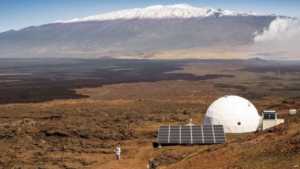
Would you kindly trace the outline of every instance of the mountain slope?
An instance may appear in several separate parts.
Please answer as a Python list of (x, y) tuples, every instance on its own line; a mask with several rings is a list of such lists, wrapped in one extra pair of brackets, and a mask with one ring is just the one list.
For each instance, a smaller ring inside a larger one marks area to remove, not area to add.
[(223, 10), (217, 10), (206, 8), (197, 8), (189, 6), (180, 5), (174, 6), (157, 6), (140, 9), (135, 9), (93, 16), (85, 18), (33, 27), (29, 27), (18, 31), (11, 31), (0, 34), (0, 50), (2, 54), (0, 57), (93, 57), (116, 56), (178, 49), (195, 48), (215, 48), (227, 46), (232, 47), (251, 44), (252, 43), (256, 32), (261, 32), (277, 17), (272, 15), (255, 15), (243, 13), (239, 13)]
[(239, 16), (255, 15), (257, 14), (249, 13), (242, 13), (226, 10), (219, 9), (207, 8), (194, 7), (187, 4), (178, 4), (176, 5), (168, 5), (164, 6), (160, 5), (152, 6), (144, 8), (136, 8), (127, 10), (123, 10), (115, 12), (113, 12), (80, 18), (76, 18), (69, 21), (63, 21), (67, 23), (72, 22), (96, 21), (112, 20), (121, 19), (154, 19), (177, 18), (194, 18), (198, 17), (219, 16)]

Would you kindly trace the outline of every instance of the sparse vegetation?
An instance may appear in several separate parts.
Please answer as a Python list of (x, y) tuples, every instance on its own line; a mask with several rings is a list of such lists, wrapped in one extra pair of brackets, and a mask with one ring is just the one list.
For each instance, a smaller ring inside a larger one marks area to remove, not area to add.
[[(270, 169), (295, 168), (300, 165), (299, 145), (299, 133), (300, 115), (288, 116), (288, 109), (293, 108), (300, 109), (300, 90), (289, 90), (296, 88), (299, 83), (295, 78), (299, 76), (299, 72), (284, 73), (278, 80), (277, 74), (268, 73), (268, 78), (263, 78), (267, 73), (245, 71), (242, 67), (247, 67), (246, 63), (239, 61), (208, 61), (204, 64), (200, 61), (191, 63), (186, 61), (166, 64), (167, 69), (157, 69), (158, 65), (152, 67), (151, 64), (161, 64), (156, 61), (147, 61), (145, 70), (142, 65), (137, 68), (139, 74), (125, 73), (107, 74), (104, 79), (111, 79), (113, 84), (105, 85), (101, 84), (101, 80), (80, 82), (76, 81), (64, 81), (72, 75), (56, 79), (59, 91), (67, 88), (80, 98), (69, 95), (60, 97), (49, 91), (42, 97), (46, 99), (35, 100), (33, 104), (30, 96), (28, 100), (11, 99), (7, 105), (4, 100), (0, 106), (0, 168), (49, 168), (53, 169), (70, 168), (105, 169), (119, 168), (126, 169), (139, 169), (145, 167), (149, 159), (153, 157), (160, 163), (160, 167), (166, 169), (177, 169), (188, 168), (192, 169), (207, 168), (222, 168), (226, 169), (241, 168), (245, 169), (266, 168)], [(185, 124), (191, 117), (195, 123), (200, 123), (207, 108), (214, 99), (227, 94), (236, 94), (247, 97), (253, 101), (260, 111), (267, 108), (278, 110), (281, 116), (288, 122), (270, 132), (261, 132), (242, 135), (227, 135), (227, 143), (223, 145), (201, 146), (173, 146), (160, 149), (153, 149), (152, 146), (158, 126), (164, 124)], [(119, 141), (124, 151), (123, 160), (118, 162), (114, 161), (113, 151), (114, 147)], [(81, 72), (80, 76), (96, 77), (100, 79), (101, 71), (92, 72), (88, 71), (87, 75)], [(132, 64), (127, 61), (120, 61), (116, 63), (134, 66), (138, 65), (143, 61), (133, 61), (140, 63)], [(39, 85), (38, 81), (32, 81), (33, 89), (45, 87)], [(218, 77), (203, 79), (207, 74), (218, 75)], [(14, 95), (8, 91), (0, 93), (2, 98), (9, 94)], [(217, 63), (219, 67), (211, 70), (211, 66)], [(53, 77), (51, 74), (43, 74), (44, 78)], [(55, 77), (60, 77), (60, 72), (56, 72)], [(3, 85), (1, 92), (9, 85)], [(99, 86), (95, 88), (81, 88), (86, 86), (90, 87)], [(104, 66), (95, 64), (94, 68)], [(280, 81), (280, 90), (275, 90), (278, 86)], [(50, 89), (53, 83), (47, 83)], [(114, 80), (108, 75), (115, 75)], [(156, 72), (155, 76), (148, 75)], [(132, 83), (118, 83), (123, 81)], [(129, 77), (130, 81), (125, 80)], [(16, 88), (20, 88), (20, 84)]]

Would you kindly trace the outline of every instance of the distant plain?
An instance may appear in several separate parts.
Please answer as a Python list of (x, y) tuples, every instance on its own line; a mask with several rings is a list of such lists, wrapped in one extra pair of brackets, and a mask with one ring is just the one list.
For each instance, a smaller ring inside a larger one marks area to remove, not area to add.
[[(92, 59), (1, 59), (0, 64), (0, 160), (0, 168), (20, 168), (30, 169), (38, 167), (56, 169), (76, 168), (97, 169), (139, 169), (145, 167), (149, 159), (153, 157), (160, 163), (160, 167), (164, 169), (176, 169), (189, 168), (193, 169), (206, 168), (214, 169), (219, 168), (267, 169), (292, 168), (299, 165), (300, 157), (299, 153), (300, 141), (300, 115), (292, 117), (287, 115), (288, 109), (293, 108), (300, 109), (300, 63), (296, 62), (264, 60), (257, 58), (247, 60), (134, 60)], [(192, 117), (195, 123), (201, 123), (203, 115), (211, 102), (222, 95), (234, 94), (242, 96), (253, 102), (260, 112), (265, 109), (274, 109), (278, 111), (280, 116), (286, 118), (287, 124), (277, 127), (273, 132), (255, 133), (243, 135), (227, 135), (227, 143), (223, 145), (166, 147), (161, 149), (155, 149), (151, 148), (158, 126), (164, 124), (185, 124)], [(123, 147), (123, 159), (118, 162), (114, 160), (113, 149), (119, 141)]]

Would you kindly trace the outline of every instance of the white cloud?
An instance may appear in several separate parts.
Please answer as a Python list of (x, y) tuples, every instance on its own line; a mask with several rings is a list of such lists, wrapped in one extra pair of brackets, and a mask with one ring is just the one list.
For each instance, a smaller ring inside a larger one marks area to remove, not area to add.
[(300, 40), (300, 20), (296, 19), (286, 18), (278, 18), (271, 22), (271, 23), (268, 28), (264, 30), (261, 34), (257, 34), (254, 39), (255, 43), (255, 47), (262, 50), (267, 50), (273, 52), (279, 52), (277, 51), (283, 52), (294, 55), (294, 57), (300, 55), (300, 46), (299, 48)]

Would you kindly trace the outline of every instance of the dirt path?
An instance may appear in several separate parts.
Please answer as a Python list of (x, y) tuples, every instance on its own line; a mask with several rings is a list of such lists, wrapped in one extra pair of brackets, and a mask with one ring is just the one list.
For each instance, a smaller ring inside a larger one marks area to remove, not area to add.
[(154, 153), (153, 148), (150, 143), (145, 143), (136, 145), (136, 143), (132, 143), (132, 145), (124, 146), (123, 149), (124, 152), (122, 156), (122, 159), (118, 161), (113, 159), (107, 161), (109, 162), (105, 163), (104, 163), (99, 166), (95, 167), (95, 169), (141, 169), (145, 168), (146, 169), (147, 167), (148, 160), (152, 157), (153, 153)]

